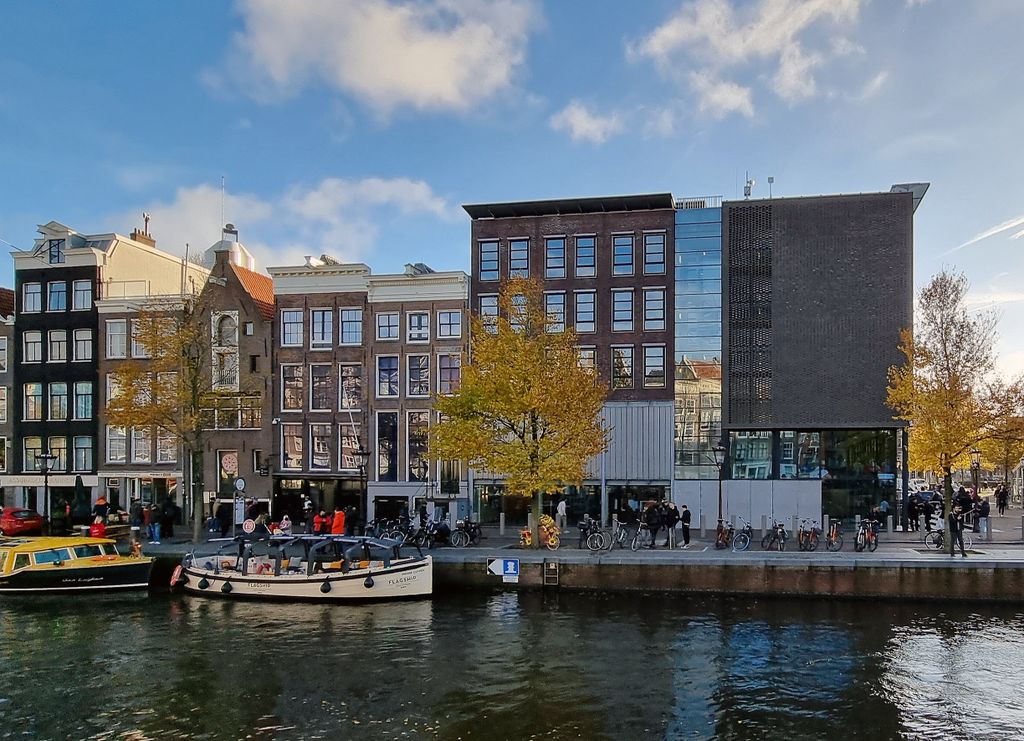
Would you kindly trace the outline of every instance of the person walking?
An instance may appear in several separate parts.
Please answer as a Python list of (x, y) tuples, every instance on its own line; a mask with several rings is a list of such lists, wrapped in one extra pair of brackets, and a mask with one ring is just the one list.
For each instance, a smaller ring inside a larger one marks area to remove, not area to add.
[(990, 503), (987, 497), (981, 501), (978, 511), (977, 521), (980, 527), (980, 533), (988, 538), (990, 531)]
[(224, 501), (219, 504), (215, 512), (215, 517), (218, 523), (220, 536), (222, 538), (226, 537), (231, 525), (232, 511), (232, 507), (228, 502)]
[(651, 502), (644, 511), (644, 521), (648, 528), (651, 539), (649, 549), (654, 549), (656, 545), (657, 534), (661, 528), (662, 522), (659, 503)]
[(686, 504), (682, 504), (681, 509), (680, 520), (684, 544), (683, 544), (682, 548), (687, 550), (690, 546), (690, 535), (691, 513)]
[(666, 507), (664, 522), (667, 532), (665, 546), (668, 548), (675, 548), (675, 530), (681, 518), (679, 511), (674, 502), (669, 502)]
[(934, 514), (934, 504), (930, 498), (923, 503), (923, 509), (926, 532), (930, 533), (932, 530), (932, 518)]
[(160, 544), (161, 534), (161, 514), (156, 504), (151, 504), (149, 510), (149, 529), (150, 539), (149, 544)]
[(996, 500), (997, 510), (1000, 516), (1004, 516), (1008, 503), (1008, 490), (1004, 484), (1000, 484), (996, 492)]
[(559, 529), (564, 532), (566, 528), (567, 508), (566, 500), (563, 496), (558, 503), (556, 509), (556, 523)]
[(141, 540), (141, 530), (145, 518), (144, 509), (140, 499), (137, 498), (133, 500), (129, 510), (129, 521), (131, 540), (134, 542)]
[(953, 507), (948, 517), (948, 526), (949, 534), (952, 539), (952, 543), (950, 556), (956, 555), (953, 551), (958, 544), (961, 556), (965, 558), (967, 557), (964, 547), (963, 532), (963, 510), (959, 505)]
[(335, 510), (330, 527), (330, 534), (335, 535), (344, 535), (345, 531), (345, 522), (346, 518), (344, 510), (345, 509), (339, 508)]
[(920, 498), (916, 492), (908, 497), (907, 507), (908, 529), (911, 532), (919, 532), (920, 526), (918, 519), (920, 512)]

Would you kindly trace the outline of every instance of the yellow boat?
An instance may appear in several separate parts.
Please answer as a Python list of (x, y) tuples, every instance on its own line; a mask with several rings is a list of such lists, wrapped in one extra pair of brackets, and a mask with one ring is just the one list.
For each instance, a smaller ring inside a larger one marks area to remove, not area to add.
[(55, 593), (85, 591), (147, 589), (154, 560), (150, 557), (136, 557), (119, 555), (113, 539), (82, 537), (0, 537), (0, 594), (25, 593)]

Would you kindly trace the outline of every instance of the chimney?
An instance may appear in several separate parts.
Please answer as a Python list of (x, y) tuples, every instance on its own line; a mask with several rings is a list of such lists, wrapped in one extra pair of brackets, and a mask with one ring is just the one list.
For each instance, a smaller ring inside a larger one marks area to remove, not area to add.
[(150, 235), (136, 228), (131, 232), (130, 238), (135, 241), (145, 244), (151, 247), (156, 247), (156, 240)]

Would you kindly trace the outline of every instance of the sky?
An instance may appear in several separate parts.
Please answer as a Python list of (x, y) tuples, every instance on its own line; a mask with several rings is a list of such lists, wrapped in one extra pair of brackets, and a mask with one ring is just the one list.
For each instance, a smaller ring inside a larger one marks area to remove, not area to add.
[[(424, 262), (436, 269), (469, 269), (469, 229), (463, 203), (650, 192), (741, 198), (746, 173), (756, 181), (753, 195), (776, 196), (885, 191), (894, 183), (928, 181), (932, 186), (915, 216), (915, 285), (920, 286), (942, 268), (964, 271), (971, 283), (970, 304), (1000, 312), (1000, 363), (1006, 372), (1024, 371), (1024, 289), (1019, 250), (1024, 244), (1024, 149), (1021, 145), (1024, 2), (1007, 0), (646, 0), (638, 4), (603, 0), (317, 0), (151, 3), (96, 1), (4, 0), (0, 15), (0, 238), (22, 250), (31, 247), (37, 225), (55, 219), (82, 233), (130, 232), (148, 211), (158, 247), (175, 254), (205, 249), (219, 239), (222, 221), (233, 222), (262, 267), (295, 264), (308, 254), (369, 263), (375, 272), (399, 272), (406, 262)], [(11, 259), (0, 256), (0, 284), (13, 284)]]

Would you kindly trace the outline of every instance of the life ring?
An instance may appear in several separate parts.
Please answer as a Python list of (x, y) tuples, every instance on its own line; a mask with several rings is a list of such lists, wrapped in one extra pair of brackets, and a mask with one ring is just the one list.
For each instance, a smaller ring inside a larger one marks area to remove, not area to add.
[(233, 569), (235, 564), (233, 561), (225, 559), (220, 562), (220, 569)]
[(262, 575), (272, 570), (272, 565), (265, 563), (260, 563), (256, 565), (255, 573), (258, 575)]
[(180, 579), (183, 571), (183, 568), (181, 564), (178, 564), (175, 568), (172, 574), (170, 581), (170, 586), (172, 587), (176, 586)]
[(109, 562), (114, 561), (118, 559), (118, 555), (99, 555), (91, 558), (92, 561), (97, 562)]

